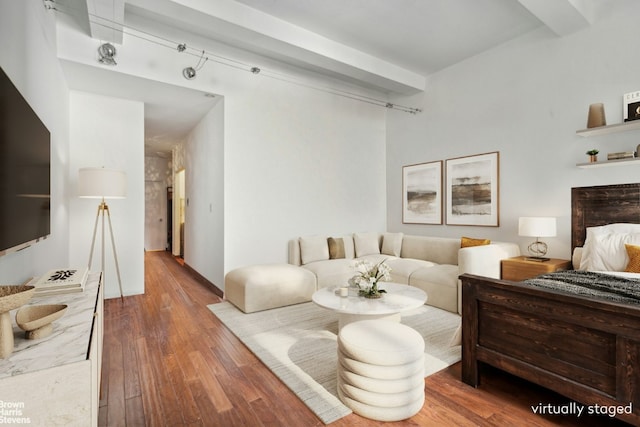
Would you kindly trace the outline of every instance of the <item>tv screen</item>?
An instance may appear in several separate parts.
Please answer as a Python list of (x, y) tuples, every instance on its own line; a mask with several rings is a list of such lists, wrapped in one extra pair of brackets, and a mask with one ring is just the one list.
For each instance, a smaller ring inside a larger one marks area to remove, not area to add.
[(50, 134), (48, 130), (17, 89), (4, 71), (0, 67), (0, 255), (24, 248), (50, 234)]

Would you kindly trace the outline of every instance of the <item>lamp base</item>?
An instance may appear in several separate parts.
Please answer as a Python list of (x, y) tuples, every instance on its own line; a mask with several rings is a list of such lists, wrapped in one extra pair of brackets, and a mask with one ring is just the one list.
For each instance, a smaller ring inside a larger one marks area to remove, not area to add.
[(531, 256), (529, 257), (525, 257), (525, 260), (529, 261), (542, 262), (549, 261), (550, 259), (551, 258), (543, 257)]
[(547, 244), (543, 242), (536, 238), (536, 241), (532, 243), (528, 246), (528, 251), (530, 256), (526, 258), (527, 260), (534, 261), (542, 262), (550, 260), (550, 258), (546, 258), (545, 256), (547, 252)]

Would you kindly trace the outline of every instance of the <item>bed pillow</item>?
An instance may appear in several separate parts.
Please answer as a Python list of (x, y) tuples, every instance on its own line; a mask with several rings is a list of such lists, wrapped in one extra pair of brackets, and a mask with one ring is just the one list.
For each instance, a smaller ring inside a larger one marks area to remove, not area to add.
[(634, 273), (640, 273), (640, 246), (628, 244), (625, 244), (625, 247), (629, 260), (626, 267), (624, 271)]
[(580, 266), (580, 270), (596, 271), (624, 271), (629, 261), (626, 249), (624, 244), (640, 245), (640, 233), (614, 233), (600, 234), (597, 232), (589, 234), (586, 240)]
[(490, 239), (479, 239), (466, 237), (462, 237), (461, 240), (461, 248), (471, 247), (476, 246), (488, 245), (492, 242), (491, 241)]
[(601, 226), (589, 227), (586, 230), (586, 237), (585, 244), (591, 235), (614, 234), (640, 234), (640, 224), (628, 223), (614, 223)]
[(363, 256), (375, 254), (380, 254), (379, 238), (377, 233), (355, 233), (354, 238), (355, 254), (358, 258)]
[(399, 257), (401, 253), (402, 241), (403, 237), (403, 233), (399, 232), (400, 233), (385, 233), (383, 236), (383, 241), (381, 253), (387, 255)]
[(329, 249), (327, 239), (326, 237), (318, 236), (313, 236), (309, 237), (302, 237), (299, 239), (300, 243), (301, 261), (303, 265), (311, 262), (329, 259)]
[(332, 259), (341, 259), (345, 258), (345, 249), (344, 240), (341, 238), (336, 238), (330, 237), (328, 238), (329, 258)]

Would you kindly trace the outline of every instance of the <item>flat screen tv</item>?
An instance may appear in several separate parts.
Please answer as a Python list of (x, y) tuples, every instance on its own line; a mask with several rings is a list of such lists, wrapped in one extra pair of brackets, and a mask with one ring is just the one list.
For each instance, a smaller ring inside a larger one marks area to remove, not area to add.
[(0, 67), (0, 255), (25, 248), (50, 234), (50, 134), (48, 130), (2, 69)]

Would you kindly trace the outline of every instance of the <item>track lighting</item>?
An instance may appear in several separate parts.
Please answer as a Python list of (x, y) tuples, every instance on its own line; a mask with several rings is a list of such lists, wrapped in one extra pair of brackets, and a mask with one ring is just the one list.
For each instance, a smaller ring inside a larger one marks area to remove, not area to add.
[[(260, 74), (266, 77), (277, 79), (290, 83), (308, 87), (335, 95), (378, 106), (413, 114), (421, 113), (423, 109), (394, 104), (386, 101), (344, 91), (340, 89), (334, 89), (312, 85), (292, 79), (288, 75), (277, 74), (237, 60), (223, 57), (210, 52), (213, 61), (226, 66), (250, 72), (256, 75)], [(111, 21), (101, 16), (99, 22), (95, 20), (96, 15), (89, 13), (91, 22), (122, 32), (128, 36), (138, 38), (148, 42), (156, 44), (176, 50), (181, 53), (196, 50), (183, 43), (174, 42), (166, 38), (131, 27), (125, 26), (123, 22)], [(98, 48), (99, 56), (98, 60), (101, 64), (110, 65), (117, 65), (115, 60), (116, 50), (112, 44), (105, 43)], [(42, 0), (46, 9), (71, 16), (75, 14), (73, 8), (67, 7), (68, 1)], [(182, 70), (184, 78), (190, 80), (194, 79), (197, 73), (210, 58), (204, 56), (206, 52), (203, 49), (196, 67), (187, 67)]]
[(183, 75), (186, 79), (190, 80), (196, 77), (196, 70), (192, 67), (187, 67), (183, 69)]
[[(197, 75), (197, 71), (201, 69), (208, 60), (209, 58), (204, 56), (205, 51), (203, 50), (199, 59), (195, 67), (188, 67), (184, 68), (182, 73), (184, 77), (188, 80), (194, 79)], [(186, 50), (186, 44), (180, 44), (177, 49), (180, 53)]]
[(116, 48), (112, 44), (108, 43), (103, 43), (98, 49), (99, 58), (98, 62), (105, 65), (117, 65), (117, 64), (114, 58), (116, 54)]

